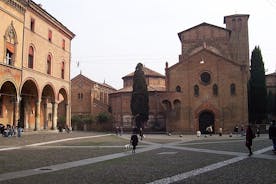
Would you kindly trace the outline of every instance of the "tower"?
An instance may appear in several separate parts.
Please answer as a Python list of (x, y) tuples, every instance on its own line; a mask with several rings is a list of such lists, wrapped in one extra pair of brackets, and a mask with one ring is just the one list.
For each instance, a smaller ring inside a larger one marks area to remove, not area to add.
[(248, 23), (249, 15), (247, 14), (234, 14), (236, 15), (225, 16), (224, 18), (224, 22), (226, 25), (226, 29), (232, 30), (231, 31), (230, 38), (230, 47), (232, 59), (240, 64), (244, 65), (249, 66), (249, 49), (248, 28)]

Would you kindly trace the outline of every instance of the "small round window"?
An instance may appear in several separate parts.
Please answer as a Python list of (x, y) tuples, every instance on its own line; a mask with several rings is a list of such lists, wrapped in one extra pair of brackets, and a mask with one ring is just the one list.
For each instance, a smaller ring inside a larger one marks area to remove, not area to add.
[(200, 77), (202, 82), (205, 84), (209, 84), (211, 79), (211, 75), (207, 72), (203, 72)]

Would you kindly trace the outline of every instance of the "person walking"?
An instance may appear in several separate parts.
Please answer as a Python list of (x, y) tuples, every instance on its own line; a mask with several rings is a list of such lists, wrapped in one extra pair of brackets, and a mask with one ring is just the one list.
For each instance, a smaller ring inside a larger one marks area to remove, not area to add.
[(138, 132), (137, 128), (134, 128), (133, 131), (133, 133), (130, 140), (130, 144), (132, 145), (132, 153), (135, 153), (136, 147), (138, 144), (138, 139), (137, 132)]
[(269, 139), (271, 139), (273, 144), (273, 152), (276, 153), (276, 121), (274, 120), (273, 119), (272, 123), (269, 128)]
[(249, 151), (249, 155), (247, 156), (251, 156), (253, 154), (252, 151), (252, 144), (253, 140), (255, 137), (250, 124), (247, 126), (246, 133), (246, 144), (245, 144)]

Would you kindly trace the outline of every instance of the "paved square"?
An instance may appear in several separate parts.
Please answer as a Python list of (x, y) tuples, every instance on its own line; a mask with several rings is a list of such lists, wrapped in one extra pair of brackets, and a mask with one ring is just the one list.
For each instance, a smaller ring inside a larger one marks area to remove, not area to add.
[(181, 137), (176, 135), (171, 136), (163, 135), (146, 135), (146, 137), (139, 145), (136, 154), (132, 154), (130, 150), (125, 150), (123, 146), (129, 142), (130, 135), (116, 136), (115, 134), (74, 132), (69, 134), (52, 132), (38, 133), (25, 133), (22, 138), (11, 137), (7, 138), (1, 137), (0, 140), (1, 145), (0, 150), (0, 183), (7, 184), (21, 184), (26, 183), (31, 184), (66, 183), (70, 184), (103, 183), (205, 183), (248, 183), (252, 184), (269, 183), (276, 183), (276, 156), (271, 152), (272, 147), (267, 135), (263, 135), (254, 139), (253, 144), (254, 153), (252, 157), (247, 157), (247, 151), (244, 145), (244, 137), (236, 136), (230, 138), (226, 135), (221, 137), (216, 135), (205, 137), (197, 137), (194, 135), (185, 135)]

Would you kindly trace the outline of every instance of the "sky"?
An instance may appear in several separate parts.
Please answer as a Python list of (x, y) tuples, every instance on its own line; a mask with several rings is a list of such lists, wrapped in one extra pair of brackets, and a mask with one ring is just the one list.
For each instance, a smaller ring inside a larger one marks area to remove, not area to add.
[[(263, 60), (265, 65), (266, 73), (272, 73), (276, 71), (276, 38), (275, 34), (276, 30), (276, 0), (194, 0), (190, 1), (184, 0), (54, 0), (33, 0), (38, 4), (42, 4), (42, 8), (44, 9), (77, 35), (71, 42), (71, 79), (81, 73), (90, 79), (99, 83), (106, 83), (117, 89), (123, 88), (123, 82), (122, 78), (128, 74), (134, 72), (137, 63), (141, 62), (147, 67), (159, 73), (165, 75), (165, 64), (167, 61), (170, 66), (178, 62), (178, 57), (181, 53), (181, 45), (177, 34), (181, 32), (204, 22), (225, 28), (223, 21), (224, 16), (236, 14), (249, 14), (249, 39), (250, 55), (255, 46), (259, 46), (262, 52)], [(76, 66), (79, 61), (79, 67)]]

